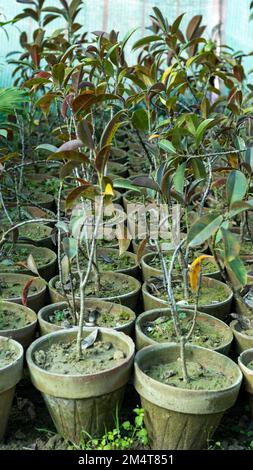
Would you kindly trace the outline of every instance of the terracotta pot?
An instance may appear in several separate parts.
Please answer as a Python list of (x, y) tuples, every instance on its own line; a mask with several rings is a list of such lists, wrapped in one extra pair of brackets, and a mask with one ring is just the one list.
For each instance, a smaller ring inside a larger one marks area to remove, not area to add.
[(252, 419), (253, 417), (253, 370), (247, 366), (252, 360), (253, 362), (253, 348), (245, 350), (241, 353), (238, 359), (238, 363), (244, 377), (244, 387), (248, 395), (249, 402), (251, 413)]
[[(137, 350), (139, 350), (146, 346), (164, 343), (170, 344), (168, 340), (160, 342), (155, 341), (144, 332), (144, 328), (145, 324), (155, 321), (158, 317), (164, 317), (171, 318), (171, 309), (154, 309), (144, 312), (138, 316), (136, 322), (135, 326), (136, 340), (136, 346)], [(217, 332), (220, 332), (223, 338), (223, 341), (221, 345), (213, 349), (213, 350), (218, 352), (222, 354), (228, 355), (230, 350), (233, 339), (233, 334), (230, 328), (225, 323), (218, 319), (214, 317), (204, 313), (199, 312), (196, 319), (197, 324), (207, 325)], [(180, 311), (184, 313), (190, 317), (194, 315), (194, 311), (186, 309), (180, 309)]]
[[(72, 329), (68, 331), (64, 330), (51, 333), (36, 340), (29, 348), (27, 352), (27, 361), (33, 385), (41, 392), (59, 434), (67, 440), (79, 444), (83, 433), (85, 432), (92, 436), (102, 436), (106, 430), (113, 429), (116, 412), (120, 407), (124, 394), (125, 387), (130, 375), (134, 354), (134, 344), (130, 337), (116, 331), (105, 329), (99, 329), (100, 339), (111, 342), (125, 352), (125, 357), (120, 365), (91, 375), (67, 375), (49, 372), (37, 366), (33, 360), (35, 351), (45, 350), (53, 343), (65, 342), (76, 338), (77, 330)], [(91, 333), (93, 329), (88, 329), (83, 332), (84, 337)]]
[(232, 381), (231, 386), (218, 390), (193, 390), (171, 386), (157, 381), (148, 376), (145, 372), (149, 367), (175, 361), (180, 357), (180, 346), (173, 344), (160, 344), (153, 346), (148, 346), (137, 353), (135, 360), (135, 377), (134, 381), (136, 390), (140, 394), (142, 406), (145, 410), (144, 421), (149, 437), (151, 448), (155, 450), (198, 450), (204, 448), (218, 426), (225, 411), (234, 405), (238, 395), (242, 379), (242, 375), (237, 365), (229, 358), (214, 351), (192, 345), (186, 347), (186, 360), (197, 362), (205, 367), (209, 367), (228, 376)]
[[(22, 300), (21, 296), (22, 294), (22, 290), (26, 284), (31, 278), (31, 276), (23, 274), (7, 273), (0, 273), (0, 282), (6, 282), (11, 285), (16, 285), (14, 284), (20, 285), (20, 295), (14, 297), (6, 298), (1, 296), (0, 300), (6, 300), (18, 304), (22, 304)], [(37, 287), (38, 291), (35, 293), (28, 293), (27, 302), (27, 306), (31, 309), (37, 312), (44, 306), (46, 298), (46, 286), (41, 279), (36, 279), (32, 285)]]
[(15, 391), (15, 387), (22, 377), (23, 367), (23, 347), (17, 342), (12, 339), (4, 337), (0, 337), (0, 348), (2, 349), (4, 344), (8, 342), (8, 346), (14, 349), (17, 353), (16, 358), (8, 365), (4, 367), (0, 368), (0, 441), (3, 439), (7, 426), (9, 416)]
[[(100, 300), (89, 300), (88, 298), (85, 302), (85, 306), (89, 309), (98, 309), (103, 312), (109, 312), (113, 315), (114, 313), (127, 312), (129, 315), (129, 321), (119, 326), (112, 327), (114, 330), (122, 332), (130, 336), (132, 332), (134, 326), (136, 315), (132, 310), (125, 306), (116, 303), (108, 302)], [(60, 302), (43, 307), (38, 313), (38, 320), (40, 328), (40, 332), (41, 336), (50, 333), (54, 331), (58, 331), (63, 329), (63, 327), (52, 323), (49, 320), (50, 315), (52, 315), (54, 311), (60, 309), (67, 308), (68, 306), (67, 302)]]
[(20, 328), (12, 329), (0, 329), (0, 336), (7, 337), (11, 338), (17, 341), (25, 348), (29, 346), (33, 340), (35, 336), (35, 332), (37, 323), (37, 317), (34, 311), (27, 307), (10, 302), (6, 301), (0, 301), (0, 307), (14, 313), (18, 313), (23, 316), (24, 316), (28, 323), (28, 324)]
[[(101, 273), (101, 279), (103, 278), (110, 279), (112, 283), (117, 282), (120, 280), (124, 281), (128, 280), (131, 286), (131, 290), (130, 291), (120, 295), (110, 296), (112, 297), (98, 298), (92, 297), (92, 299), (108, 301), (113, 302), (118, 302), (126, 306), (135, 311), (138, 307), (138, 303), (141, 286), (140, 282), (136, 279), (132, 277), (125, 274), (112, 272), (107, 272), (105, 273)], [(55, 287), (56, 282), (59, 280), (59, 276), (54, 276), (49, 282), (49, 290), (50, 294), (51, 302), (54, 303), (60, 302), (65, 300), (64, 295), (57, 291)], [(76, 296), (77, 300), (80, 296)], [(71, 300), (70, 295), (69, 298)]]
[[(227, 292), (227, 297), (225, 301), (219, 302), (215, 304), (199, 305), (198, 310), (201, 312), (207, 313), (221, 320), (225, 320), (231, 310), (232, 301), (233, 297), (233, 293), (227, 285), (215, 279), (212, 279), (204, 276), (202, 279), (202, 283), (207, 286), (211, 288), (221, 284), (222, 284)], [(146, 283), (144, 283), (142, 287), (143, 298), (144, 306), (144, 311), (150, 310), (156, 308), (164, 308), (168, 306), (168, 303), (164, 300), (158, 298), (148, 292)], [(191, 305), (189, 305), (189, 309), (192, 309)], [(184, 304), (183, 308), (186, 308)]]
[(253, 336), (250, 336), (244, 333), (240, 326), (239, 322), (237, 320), (234, 320), (230, 323), (230, 327), (233, 332), (234, 336), (234, 338), (235, 350), (238, 355), (244, 351), (248, 349), (253, 348)]

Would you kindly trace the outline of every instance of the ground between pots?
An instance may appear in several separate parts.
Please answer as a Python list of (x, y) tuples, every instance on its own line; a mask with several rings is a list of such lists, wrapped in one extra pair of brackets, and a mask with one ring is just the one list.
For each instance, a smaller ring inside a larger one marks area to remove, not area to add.
[[(57, 434), (41, 395), (31, 384), (27, 377), (18, 384), (13, 404), (7, 432), (4, 442), (0, 443), (0, 450), (20, 450), (24, 449), (37, 450), (64, 450), (68, 449), (69, 445), (63, 441), (59, 435)], [(246, 400), (244, 394), (241, 392), (236, 406), (226, 413), (218, 429), (209, 445), (209, 449), (222, 450), (253, 450), (253, 421), (250, 417), (248, 405), (245, 405)], [(139, 398), (132, 385), (128, 385), (122, 411), (119, 418), (123, 421), (133, 419), (133, 409), (140, 404)], [(135, 444), (132, 449), (136, 449)]]

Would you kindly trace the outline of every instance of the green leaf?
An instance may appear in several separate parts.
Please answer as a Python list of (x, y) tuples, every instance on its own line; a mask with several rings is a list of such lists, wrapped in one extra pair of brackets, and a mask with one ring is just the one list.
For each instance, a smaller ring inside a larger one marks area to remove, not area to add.
[(52, 75), (55, 82), (59, 84), (59, 86), (61, 86), (64, 79), (65, 73), (65, 67), (64, 63), (60, 63), (62, 62), (59, 63), (54, 65), (52, 69)]
[(238, 214), (247, 210), (252, 210), (253, 208), (253, 199), (249, 199), (251, 200), (243, 201), (236, 201), (231, 205), (229, 213), (229, 218), (231, 218)]
[(134, 33), (135, 32), (139, 29), (135, 27), (135, 28), (130, 29), (126, 34), (123, 39), (122, 42), (121, 47), (123, 51), (128, 41)]
[(232, 233), (228, 230), (225, 229), (221, 227), (221, 231), (223, 239), (224, 246), (224, 250), (225, 262), (230, 262), (238, 256), (240, 252), (240, 244), (238, 238)]
[(58, 148), (56, 146), (49, 144), (42, 144), (38, 145), (35, 149), (36, 150), (45, 150), (51, 153), (53, 153), (57, 152)]
[(241, 171), (237, 170), (232, 170), (234, 171), (231, 171), (228, 177), (226, 187), (227, 198), (228, 204), (231, 206), (236, 201), (241, 201), (245, 195), (247, 191), (247, 180), (245, 176)]
[(125, 110), (119, 110), (109, 122), (105, 128), (102, 134), (100, 141), (100, 147), (101, 149), (106, 146), (110, 145), (118, 128), (124, 123), (120, 122), (119, 123), (120, 118), (125, 114)]
[(248, 147), (245, 156), (245, 162), (250, 166), (252, 173), (253, 171), (253, 147)]
[(184, 178), (186, 166), (186, 162), (185, 162), (178, 166), (173, 179), (175, 189), (178, 193), (183, 194), (184, 190)]
[(136, 42), (134, 44), (132, 48), (132, 50), (135, 50), (139, 48), (147, 45), (153, 42), (161, 40), (161, 36), (157, 35), (151, 35), (140, 39)]
[(149, 128), (149, 124), (148, 115), (147, 111), (143, 108), (138, 108), (140, 109), (135, 110), (132, 117), (132, 122), (135, 128), (136, 128), (142, 131), (147, 131)]
[(212, 237), (219, 228), (223, 220), (222, 215), (218, 215), (218, 212), (213, 214), (209, 214), (204, 216), (197, 220), (191, 228), (188, 235), (188, 242), (190, 247), (195, 247), (202, 244), (207, 240)]
[(206, 119), (199, 125), (196, 131), (195, 137), (196, 141), (196, 145), (198, 148), (204, 135), (206, 131), (210, 126), (213, 121), (215, 121), (215, 119)]
[(167, 140), (164, 139), (159, 142), (159, 147), (163, 150), (169, 153), (177, 154), (177, 151), (173, 144), (168, 140)]
[(237, 280), (238, 280), (242, 287), (246, 285), (247, 283), (247, 271), (242, 260), (238, 257), (227, 263), (227, 266), (231, 269)]
[(207, 175), (206, 176), (206, 171), (205, 166), (203, 162), (200, 158), (192, 158), (191, 161), (191, 163), (193, 170), (194, 175), (196, 179), (205, 179)]
[(118, 178), (120, 179), (114, 179), (113, 182), (113, 187), (115, 188), (119, 188), (123, 189), (132, 190), (138, 192), (140, 192), (140, 190), (135, 186), (127, 180), (123, 178), (122, 179)]

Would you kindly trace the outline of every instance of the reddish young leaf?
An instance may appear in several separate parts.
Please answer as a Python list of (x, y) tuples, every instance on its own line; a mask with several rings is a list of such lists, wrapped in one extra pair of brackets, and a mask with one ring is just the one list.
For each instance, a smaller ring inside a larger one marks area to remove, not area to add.
[(27, 301), (28, 297), (29, 289), (34, 281), (37, 279), (36, 277), (32, 277), (32, 278), (28, 280), (22, 290), (22, 304), (25, 306), (27, 306)]

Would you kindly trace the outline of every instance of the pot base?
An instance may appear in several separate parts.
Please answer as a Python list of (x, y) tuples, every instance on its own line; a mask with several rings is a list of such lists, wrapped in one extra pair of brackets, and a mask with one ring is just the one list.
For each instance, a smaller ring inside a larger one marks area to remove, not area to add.
[(85, 438), (89, 439), (89, 435), (93, 437), (101, 437), (109, 430), (115, 426), (115, 419), (117, 412), (121, 405), (124, 396), (125, 386), (108, 394), (95, 397), (80, 399), (67, 399), (54, 397), (46, 394), (42, 394), (52, 419), (59, 434), (63, 436), (68, 441), (78, 444), (80, 444), (81, 439)]
[(224, 413), (206, 414), (198, 415), (181, 413), (163, 408), (156, 405), (141, 397), (142, 406), (145, 410), (144, 419), (145, 425), (149, 431), (149, 438), (152, 450), (197, 450), (204, 449), (207, 445), (207, 441), (211, 438), (218, 426)]

